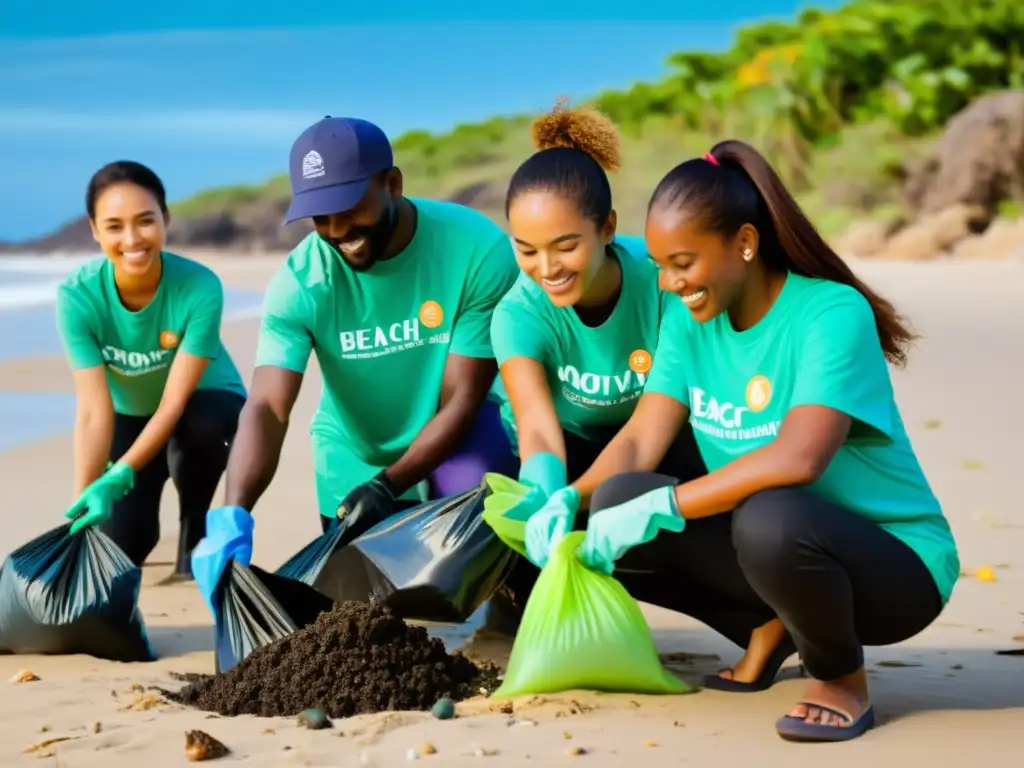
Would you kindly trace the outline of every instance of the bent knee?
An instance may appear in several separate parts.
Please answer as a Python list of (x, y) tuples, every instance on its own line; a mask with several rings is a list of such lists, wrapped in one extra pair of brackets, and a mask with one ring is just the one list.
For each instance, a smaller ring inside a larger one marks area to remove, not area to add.
[(807, 491), (797, 488), (775, 488), (755, 493), (738, 506), (733, 514), (732, 527), (732, 541), (740, 558), (747, 562), (761, 562), (772, 563), (789, 556), (802, 539), (806, 539), (806, 531), (811, 521), (808, 516), (814, 513), (812, 498)]
[(594, 491), (591, 497), (590, 510), (594, 512), (622, 504), (650, 491), (670, 485), (674, 485), (678, 483), (677, 479), (671, 476), (658, 473), (641, 471), (629, 471), (612, 476), (601, 483)]

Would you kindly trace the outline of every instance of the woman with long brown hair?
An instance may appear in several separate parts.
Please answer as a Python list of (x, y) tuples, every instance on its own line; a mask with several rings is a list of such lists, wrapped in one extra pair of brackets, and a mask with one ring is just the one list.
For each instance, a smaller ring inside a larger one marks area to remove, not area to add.
[[(646, 227), (647, 249), (660, 267), (660, 288), (682, 300), (664, 321), (651, 375), (633, 416), (575, 486), (592, 509), (580, 559), (604, 573), (642, 561), (657, 562), (658, 578), (679, 595), (676, 608), (707, 623), (746, 650), (735, 667), (705, 680), (708, 687), (738, 692), (768, 688), (785, 659), (797, 652), (813, 681), (799, 703), (776, 723), (781, 737), (811, 742), (853, 739), (874, 725), (861, 646), (895, 644), (916, 635), (934, 621), (948, 601), (960, 569), (953, 535), (911, 446), (896, 404), (887, 362), (903, 365), (911, 336), (892, 305), (865, 285), (819, 235), (767, 161), (745, 142), (728, 141), (670, 171), (651, 196)], [(700, 477), (673, 477), (652, 472), (681, 426), (690, 422), (709, 473)]]

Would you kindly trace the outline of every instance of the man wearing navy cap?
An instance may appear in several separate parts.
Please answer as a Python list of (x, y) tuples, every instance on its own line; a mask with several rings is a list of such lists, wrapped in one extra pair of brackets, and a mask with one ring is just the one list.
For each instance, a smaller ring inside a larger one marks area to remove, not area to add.
[(294, 143), (290, 157), (292, 200), (285, 222), (309, 217), (316, 229), (295, 248), (270, 282), (265, 299), (254, 376), (227, 468), (227, 507), (251, 511), (275, 471), (290, 415), (311, 353), (315, 351), (324, 382), (320, 405), (311, 426), (318, 505), (324, 529), (335, 516), (354, 515), (353, 524), (363, 530), (416, 501), (450, 495), (478, 485), (487, 470), (515, 476), (517, 464), (492, 391), (497, 369), (488, 332), (494, 306), (518, 278), (518, 267), (507, 235), (483, 214), (458, 204), (404, 197), (402, 172), (394, 165), (391, 145), (379, 127), (360, 119), (327, 117), (307, 129)]

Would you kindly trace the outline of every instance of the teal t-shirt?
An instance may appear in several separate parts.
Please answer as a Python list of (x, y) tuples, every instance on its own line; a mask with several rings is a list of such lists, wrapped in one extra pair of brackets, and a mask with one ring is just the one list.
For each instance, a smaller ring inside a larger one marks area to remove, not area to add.
[(891, 380), (869, 302), (853, 287), (790, 273), (775, 303), (760, 322), (741, 333), (734, 330), (726, 312), (705, 323), (697, 323), (680, 303), (667, 317), (646, 391), (669, 395), (688, 406), (698, 445), (710, 472), (774, 439), (787, 412), (798, 405), (820, 405), (844, 412), (854, 420), (850, 435), (822, 476), (807, 489), (873, 521), (909, 545), (919, 555), (932, 574), (944, 602), (948, 600), (960, 572), (959, 557), (951, 529), (915, 455), (896, 404)]
[[(489, 328), (495, 304), (514, 282), (519, 270), (507, 235), (485, 215), (458, 204), (411, 198), (418, 211), (416, 234), (399, 255), (356, 273), (314, 232), (294, 249), (272, 279), (265, 296), (256, 363), (304, 373), (311, 353), (315, 350), (323, 384), (319, 407), (311, 423), (311, 434), (335, 455), (334, 466), (317, 467), (350, 486), (363, 481), (371, 468), (388, 466), (399, 458), (438, 409), (445, 366), (449, 354), (493, 359)], [(350, 470), (338, 466), (342, 449), (362, 463)]]
[[(514, 287), (499, 303), (490, 328), (498, 365), (514, 357), (528, 357), (544, 365), (559, 422), (565, 430), (595, 442), (610, 427), (619, 427), (629, 419), (645, 386), (652, 363), (662, 316), (672, 297), (658, 290), (657, 266), (649, 259), (643, 239), (634, 237), (616, 237), (612, 247), (622, 268), (622, 289), (611, 315), (597, 328), (582, 323), (572, 307), (556, 307), (541, 287), (525, 273), (520, 275)], [(515, 419), (507, 400), (502, 407), (506, 428), (514, 434)]]
[(246, 391), (236, 366), (222, 344), (220, 333), (224, 302), (223, 286), (218, 276), (206, 266), (165, 250), (162, 254), (163, 269), (160, 284), (152, 300), (139, 311), (128, 310), (122, 303), (115, 284), (113, 263), (105, 256), (90, 260), (74, 272), (60, 285), (57, 295), (57, 323), (64, 350), (73, 370), (104, 365), (115, 411), (128, 416), (150, 416), (157, 410), (174, 357), (179, 350), (210, 361), (196, 389), (216, 389), (236, 392), (244, 397)]

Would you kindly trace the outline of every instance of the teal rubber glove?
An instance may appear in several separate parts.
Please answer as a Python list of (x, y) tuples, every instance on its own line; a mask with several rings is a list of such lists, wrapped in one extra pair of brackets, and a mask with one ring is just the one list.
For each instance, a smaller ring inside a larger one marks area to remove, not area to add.
[(622, 504), (596, 512), (591, 512), (585, 538), (578, 551), (579, 559), (590, 569), (611, 575), (616, 561), (631, 548), (652, 541), (661, 530), (678, 533), (684, 530), (686, 521), (682, 516), (675, 501), (674, 486), (667, 486), (649, 492)]
[(529, 517), (525, 530), (525, 540), (528, 558), (541, 569), (547, 564), (552, 550), (573, 527), (580, 500), (578, 491), (570, 485), (553, 493), (543, 507)]
[(522, 464), (518, 478), (521, 483), (539, 488), (546, 498), (567, 485), (567, 471), (564, 462), (555, 455), (549, 452), (542, 452), (531, 455)]
[(99, 525), (110, 517), (114, 503), (121, 499), (131, 491), (134, 486), (134, 471), (130, 466), (121, 462), (108, 465), (107, 471), (87, 487), (65, 513), (65, 517), (71, 519), (77, 517), (72, 524), (69, 534), (73, 535), (85, 527)]

